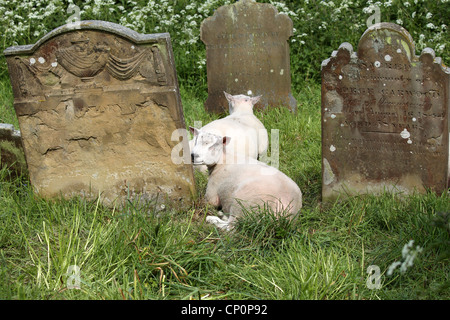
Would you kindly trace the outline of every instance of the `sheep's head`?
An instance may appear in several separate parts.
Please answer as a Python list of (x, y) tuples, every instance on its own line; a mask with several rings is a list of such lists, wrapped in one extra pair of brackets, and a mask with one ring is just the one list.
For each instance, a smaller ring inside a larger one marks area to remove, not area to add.
[(231, 114), (235, 112), (243, 112), (241, 111), (252, 112), (253, 110), (253, 106), (260, 100), (261, 96), (261, 95), (253, 97), (247, 96), (242, 94), (238, 95), (232, 95), (225, 92), (224, 92), (229, 104), (229, 113)]
[(222, 156), (224, 147), (230, 141), (230, 137), (224, 137), (211, 133), (202, 131), (202, 130), (190, 126), (190, 130), (194, 136), (193, 140), (193, 145), (191, 149), (191, 157), (193, 165), (203, 165), (212, 166), (218, 163), (222, 160)]

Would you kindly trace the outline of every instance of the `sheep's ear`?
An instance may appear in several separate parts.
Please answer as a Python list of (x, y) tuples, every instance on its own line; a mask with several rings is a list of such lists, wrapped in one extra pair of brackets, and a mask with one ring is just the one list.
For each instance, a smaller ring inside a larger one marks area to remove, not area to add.
[(224, 146), (229, 144), (229, 143), (231, 139), (231, 137), (225, 136), (221, 139), (223, 140), (223, 144)]
[(233, 96), (230, 94), (224, 91), (225, 92), (223, 92), (227, 100), (230, 102), (233, 100)]
[(190, 125), (189, 129), (192, 135), (193, 133), (195, 137), (196, 134), (197, 135), (199, 130), (194, 127), (191, 127)]
[(258, 95), (260, 96), (252, 97), (251, 100), (253, 105), (257, 103), (260, 99), (262, 96), (263, 95)]

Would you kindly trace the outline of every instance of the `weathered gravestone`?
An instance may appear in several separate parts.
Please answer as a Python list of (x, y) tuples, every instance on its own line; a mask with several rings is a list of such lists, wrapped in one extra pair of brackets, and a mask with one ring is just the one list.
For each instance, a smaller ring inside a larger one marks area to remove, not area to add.
[(206, 55), (208, 90), (208, 96), (205, 106), (206, 110), (219, 113), (228, 109), (228, 103), (223, 92), (225, 91), (231, 94), (244, 94), (263, 95), (255, 107), (260, 108), (286, 106), (295, 111), (297, 104), (291, 93), (290, 62), (288, 39), (293, 35), (293, 25), (291, 20), (286, 14), (278, 14), (277, 9), (270, 4), (258, 3), (252, 0), (242, 0), (233, 4), (219, 7), (212, 17), (205, 19), (201, 25), (201, 38), (206, 46)]
[(388, 190), (409, 194), (415, 191), (424, 192), (429, 189), (442, 193), (447, 187), (449, 146), (448, 123), (449, 95), (449, 82), (450, 70), (442, 65), (441, 58), (436, 58), (433, 50), (427, 48), (417, 58), (412, 38), (404, 28), (390, 23), (380, 23), (372, 26), (362, 35), (356, 53), (349, 43), (344, 43), (326, 60), (322, 63), (322, 141), (323, 179), (322, 192), (323, 200), (331, 200), (341, 195), (365, 193), (378, 193)]
[(15, 100), (14, 105), (19, 122), (31, 182), (37, 193), (44, 197), (50, 198), (62, 196), (68, 198), (79, 195), (91, 198), (99, 196), (106, 205), (112, 205), (117, 199), (121, 203), (126, 199), (152, 199), (159, 196), (177, 200), (190, 200), (194, 190), (192, 165), (172, 161), (173, 150), (181, 134), (187, 145), (187, 132), (184, 137), (182, 129), (172, 142), (173, 133), (185, 126), (169, 34), (140, 34), (116, 24), (99, 21), (81, 21), (77, 30), (66, 25), (52, 31), (33, 45), (12, 47), (5, 50)]

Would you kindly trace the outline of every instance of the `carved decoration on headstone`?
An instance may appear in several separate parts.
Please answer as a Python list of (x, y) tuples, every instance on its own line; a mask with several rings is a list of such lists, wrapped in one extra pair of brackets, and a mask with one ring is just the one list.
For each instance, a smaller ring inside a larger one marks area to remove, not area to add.
[(240, 0), (238, 2), (220, 7), (215, 11), (214, 15), (204, 20), (201, 25), (201, 38), (206, 46), (206, 58), (208, 89), (208, 96), (205, 106), (207, 111), (219, 113), (229, 108), (223, 92), (232, 94), (263, 95), (255, 107), (264, 109), (269, 106), (274, 107), (285, 106), (296, 112), (297, 104), (291, 93), (290, 59), (288, 39), (293, 35), (293, 26), (292, 21), (286, 14), (279, 14), (273, 5), (265, 3), (258, 3), (253, 0)]
[(323, 181), (322, 195), (324, 200), (362, 193), (379, 193), (386, 190), (397, 191), (407, 194), (414, 192), (425, 192), (428, 188), (440, 193), (447, 189), (449, 146), (448, 121), (449, 99), (449, 82), (450, 70), (442, 64), (441, 59), (436, 57), (433, 50), (426, 48), (419, 57), (415, 55), (415, 48), (412, 38), (404, 28), (390, 23), (380, 23), (368, 28), (361, 38), (356, 53), (349, 43), (343, 43), (331, 57), (322, 63), (322, 151)]
[[(112, 204), (118, 199), (121, 203), (128, 198), (152, 199), (158, 196), (189, 201), (194, 193), (193, 171), (190, 164), (177, 164), (172, 161), (172, 150), (180, 141), (172, 141), (173, 132), (185, 127), (170, 38), (168, 33), (144, 35), (112, 23), (99, 21), (82, 21), (78, 29), (63, 26), (52, 31), (33, 45), (12, 47), (5, 50), (15, 99), (14, 106), (19, 121), (31, 182), (40, 195), (50, 198), (61, 196), (68, 198), (79, 195), (94, 198), (100, 195), (106, 205)], [(187, 133), (179, 132), (187, 144)]]

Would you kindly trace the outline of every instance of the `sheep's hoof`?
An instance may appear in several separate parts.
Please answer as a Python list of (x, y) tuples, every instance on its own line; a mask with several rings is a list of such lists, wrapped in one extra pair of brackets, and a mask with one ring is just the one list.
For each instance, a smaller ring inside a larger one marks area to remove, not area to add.
[(219, 228), (222, 229), (226, 230), (230, 230), (231, 228), (228, 222), (223, 220), (218, 217), (214, 216), (207, 216), (206, 218), (206, 222), (213, 224)]
[(227, 221), (229, 220), (229, 216), (225, 214), (221, 211), (218, 211), (217, 214), (217, 216), (221, 219), (226, 222)]

